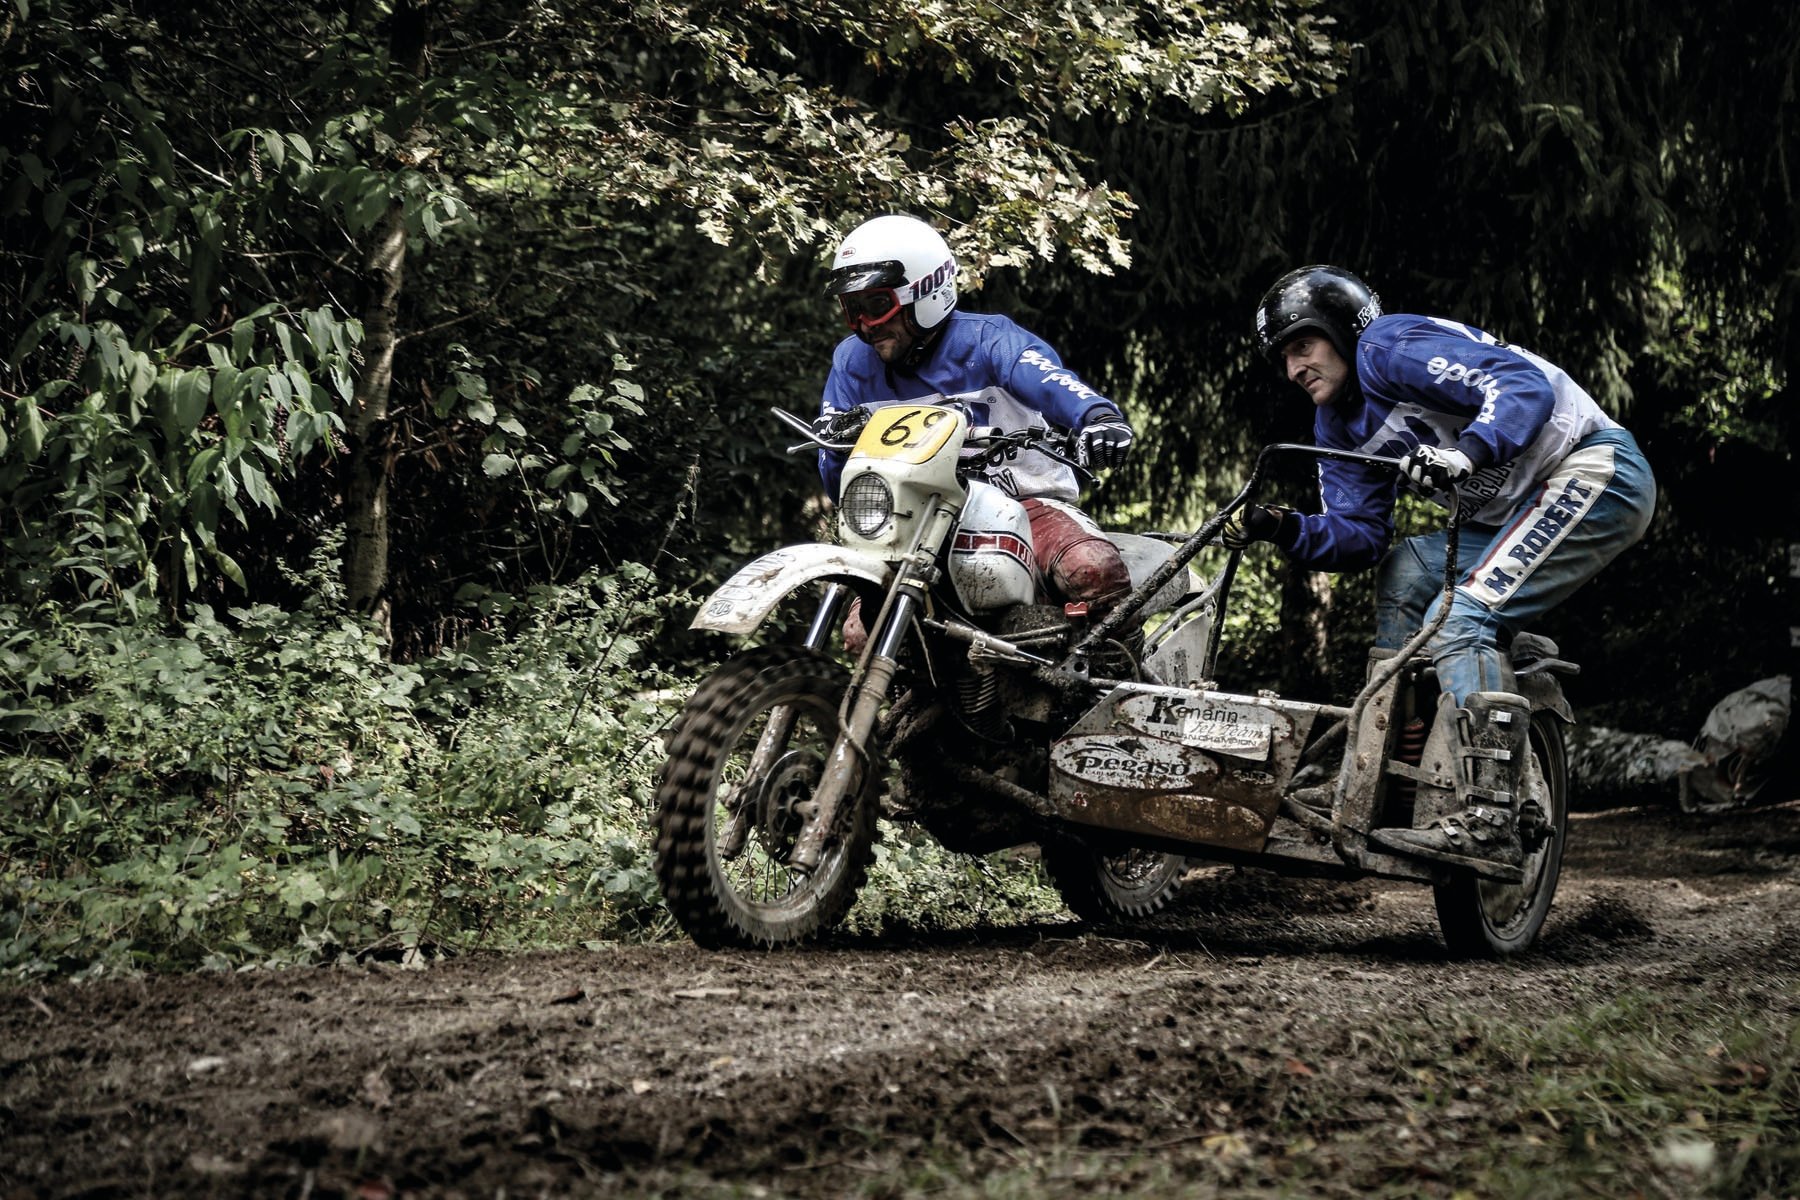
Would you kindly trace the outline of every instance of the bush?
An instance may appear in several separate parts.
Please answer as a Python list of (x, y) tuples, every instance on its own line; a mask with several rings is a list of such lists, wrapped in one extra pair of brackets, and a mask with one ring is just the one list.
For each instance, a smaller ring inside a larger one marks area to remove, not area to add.
[(14, 974), (133, 966), (214, 966), (527, 941), (549, 930), (594, 937), (637, 928), (656, 917), (657, 898), (642, 827), (664, 706), (647, 695), (630, 629), (654, 614), (647, 570), (630, 565), (617, 575), (478, 602), (491, 632), (466, 647), (420, 665), (390, 664), (367, 624), (322, 602), (297, 612), (259, 605), (218, 614), (199, 606), (176, 631), (51, 608), (0, 607), (0, 970)]

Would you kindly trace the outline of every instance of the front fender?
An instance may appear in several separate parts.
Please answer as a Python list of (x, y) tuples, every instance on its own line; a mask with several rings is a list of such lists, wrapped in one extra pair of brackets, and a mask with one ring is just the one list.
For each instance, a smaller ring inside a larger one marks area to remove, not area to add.
[(893, 568), (878, 556), (840, 546), (814, 543), (797, 545), (775, 550), (747, 564), (715, 591), (693, 620), (689, 628), (744, 635), (754, 632), (782, 599), (796, 589), (817, 579), (831, 577), (857, 579), (884, 586), (891, 580)]

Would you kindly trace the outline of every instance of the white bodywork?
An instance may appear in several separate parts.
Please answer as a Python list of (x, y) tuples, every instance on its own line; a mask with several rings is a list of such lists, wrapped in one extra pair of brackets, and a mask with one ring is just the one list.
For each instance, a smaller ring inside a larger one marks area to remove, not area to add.
[(785, 595), (810, 582), (824, 577), (856, 577), (885, 587), (893, 569), (878, 556), (841, 546), (813, 543), (787, 547), (765, 554), (742, 568), (716, 590), (694, 619), (689, 627), (735, 634), (752, 634)]
[(1038, 593), (1038, 574), (1029, 519), (1022, 503), (997, 488), (972, 480), (949, 552), (949, 577), (960, 601), (970, 612), (985, 612), (1034, 601)]

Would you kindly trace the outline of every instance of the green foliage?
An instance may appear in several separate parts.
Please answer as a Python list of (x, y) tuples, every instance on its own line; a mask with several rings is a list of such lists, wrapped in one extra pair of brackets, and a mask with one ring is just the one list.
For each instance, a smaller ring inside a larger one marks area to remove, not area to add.
[(514, 943), (549, 925), (603, 936), (652, 920), (658, 896), (646, 860), (643, 819), (664, 711), (638, 667), (638, 633), (657, 611), (642, 567), (481, 606), (492, 632), (419, 667), (387, 664), (368, 626), (324, 605), (290, 613), (259, 605), (218, 616), (203, 606), (176, 632), (98, 622), (53, 609), (0, 608), (0, 676), (12, 700), (0, 723), (0, 969), (26, 973), (58, 969), (303, 960), (371, 950)]
[[(813, 328), (821, 305), (767, 294), (786, 261), (875, 209), (907, 208), (943, 218), (975, 284), (989, 270), (1065, 257), (1091, 272), (1117, 272), (1131, 261), (1120, 225), (1132, 206), (1050, 131), (1072, 113), (1127, 117), (1174, 98), (1190, 112), (1239, 111), (1249, 96), (1278, 87), (1328, 87), (1343, 58), (1310, 5), (1248, 4), (1239, 12), (1046, 0), (1005, 8), (930, 5), (893, 16), (837, 5), (654, 3), (291, 6), (257, 1), (150, 10), (106, 0), (41, 0), (0, 36), (22, 100), (0, 148), (0, 232), (17, 270), (0, 284), (23, 321), (0, 382), (0, 496), (19, 522), (7, 541), (8, 596), (108, 596), (135, 612), (152, 596), (177, 613), (183, 592), (254, 597), (295, 530), (351, 522), (352, 591), (377, 585), (415, 628), (442, 621), (455, 579), (519, 589), (602, 556), (609, 528), (638, 543), (657, 537), (674, 509), (614, 505), (746, 440), (764, 455), (774, 431), (743, 432), (742, 416), (791, 391), (795, 357), (786, 355), (775, 391), (744, 389), (743, 359), (770, 343), (757, 328), (682, 327), (668, 304), (693, 292), (705, 315), (775, 330), (795, 311)], [(395, 577), (362, 573), (364, 546), (391, 510)], [(473, 517), (500, 556), (442, 538), (435, 512)], [(357, 489), (371, 472), (393, 485), (379, 506)]]
[(1061, 919), (1067, 914), (1062, 901), (1033, 858), (1007, 852), (980, 857), (950, 853), (916, 826), (893, 826), (884, 822), (868, 884), (847, 918), (846, 928), (860, 933), (1002, 925), (1027, 920)]

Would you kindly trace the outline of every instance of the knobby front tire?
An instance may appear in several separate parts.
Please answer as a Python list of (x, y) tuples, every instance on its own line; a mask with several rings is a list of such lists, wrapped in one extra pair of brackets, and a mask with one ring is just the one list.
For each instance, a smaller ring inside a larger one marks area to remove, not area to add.
[[(725, 664), (700, 686), (683, 710), (658, 787), (656, 870), (666, 904), (682, 929), (701, 947), (779, 946), (802, 942), (842, 920), (865, 882), (875, 840), (880, 763), (869, 764), (860, 794), (846, 795), (817, 870), (802, 878), (784, 865), (839, 731), (838, 710), (850, 677), (846, 668), (825, 654), (796, 645), (755, 647)], [(791, 713), (793, 728), (764, 768), (751, 777), (752, 761), (765, 728)], [(730, 846), (735, 825), (739, 846)]]

